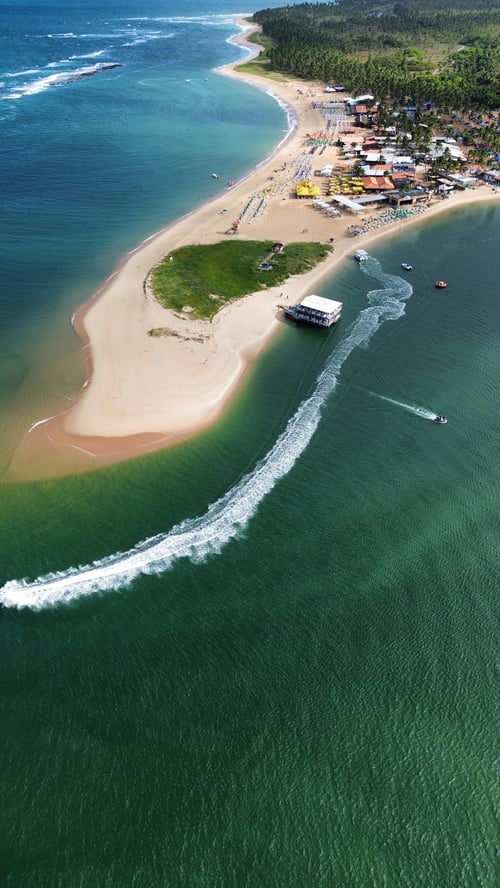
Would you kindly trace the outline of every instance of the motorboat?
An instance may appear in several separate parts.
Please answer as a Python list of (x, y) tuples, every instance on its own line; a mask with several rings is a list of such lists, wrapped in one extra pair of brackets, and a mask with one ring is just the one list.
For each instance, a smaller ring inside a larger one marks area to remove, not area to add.
[(412, 270), (412, 265), (408, 263), (404, 262), (400, 264), (403, 270), (410, 271)]
[(440, 415), (438, 414), (434, 417), (433, 422), (440, 424), (444, 424), (447, 423), (447, 419), (444, 415)]
[(447, 283), (446, 282), (442, 280), (439, 280), (435, 282), (435, 287), (439, 289), (443, 289), (447, 287)]
[(365, 261), (369, 258), (369, 254), (364, 250), (362, 249), (358, 249), (354, 254), (354, 258), (359, 262)]

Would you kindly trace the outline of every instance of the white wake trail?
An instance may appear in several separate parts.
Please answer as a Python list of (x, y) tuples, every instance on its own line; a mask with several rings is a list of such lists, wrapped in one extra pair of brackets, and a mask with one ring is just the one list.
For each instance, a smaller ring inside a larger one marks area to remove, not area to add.
[(346, 335), (334, 349), (318, 379), (313, 394), (301, 403), (272, 448), (255, 468), (208, 508), (204, 515), (183, 521), (168, 532), (145, 540), (126, 552), (114, 554), (88, 565), (71, 568), (42, 576), (32, 581), (11, 579), (0, 588), (0, 602), (7, 607), (38, 609), (61, 602), (68, 602), (83, 595), (123, 587), (142, 574), (158, 574), (168, 569), (179, 558), (189, 558), (197, 563), (209, 555), (219, 553), (228, 541), (240, 535), (255, 513), (261, 501), (290, 470), (309, 443), (319, 424), (322, 406), (335, 387), (343, 365), (356, 346), (367, 346), (372, 336), (385, 320), (396, 320), (404, 314), (404, 301), (411, 296), (412, 288), (404, 279), (385, 274), (376, 260), (371, 259), (364, 263), (366, 273), (383, 283), (383, 289), (371, 291), (368, 295), (369, 307), (362, 310)]
[(437, 416), (435, 412), (428, 408), (410, 404), (378, 394), (374, 392), (370, 392), (374, 397), (402, 408), (416, 415), (429, 420), (435, 420)]

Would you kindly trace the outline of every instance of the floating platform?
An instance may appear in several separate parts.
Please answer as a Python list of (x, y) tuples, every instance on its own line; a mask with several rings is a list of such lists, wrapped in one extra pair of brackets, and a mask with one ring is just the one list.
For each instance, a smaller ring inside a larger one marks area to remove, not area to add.
[(329, 299), (312, 294), (308, 296), (300, 303), (285, 309), (285, 315), (289, 318), (301, 323), (324, 327), (329, 327), (336, 323), (340, 318), (342, 309), (342, 302)]

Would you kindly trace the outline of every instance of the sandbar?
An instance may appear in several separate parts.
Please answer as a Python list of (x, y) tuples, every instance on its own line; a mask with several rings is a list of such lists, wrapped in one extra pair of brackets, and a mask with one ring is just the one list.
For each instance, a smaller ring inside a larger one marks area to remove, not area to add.
[[(220, 75), (238, 77), (271, 94), (289, 109), (293, 128), (268, 159), (220, 195), (147, 239), (122, 261), (95, 295), (77, 311), (72, 323), (81, 340), (87, 380), (75, 402), (65, 412), (37, 423), (24, 439), (15, 456), (10, 474), (24, 478), (53, 476), (87, 470), (166, 447), (193, 436), (214, 422), (235, 394), (249, 364), (284, 325), (284, 304), (294, 304), (311, 291), (356, 249), (458, 205), (496, 199), (487, 185), (434, 202), (423, 215), (410, 217), (353, 239), (347, 230), (354, 218), (331, 218), (314, 209), (309, 201), (298, 201), (293, 195), (292, 175), (308, 150), (304, 145), (306, 134), (324, 129), (324, 122), (313, 102), (324, 100), (323, 85), (291, 80), (271, 80), (237, 72), (234, 65), (219, 69)], [(335, 251), (311, 271), (279, 286), (253, 293), (223, 308), (211, 321), (197, 321), (160, 307), (148, 287), (148, 273), (168, 254), (187, 243), (211, 244), (227, 236), (228, 223), (239, 218), (250, 201), (257, 207), (264, 201), (256, 215), (249, 213), (240, 223), (238, 238), (286, 242), (334, 240)], [(313, 164), (340, 163), (338, 149), (331, 145)], [(235, 41), (244, 44), (251, 26), (240, 21), (242, 31)], [(351, 140), (361, 142), (368, 132), (357, 129)]]

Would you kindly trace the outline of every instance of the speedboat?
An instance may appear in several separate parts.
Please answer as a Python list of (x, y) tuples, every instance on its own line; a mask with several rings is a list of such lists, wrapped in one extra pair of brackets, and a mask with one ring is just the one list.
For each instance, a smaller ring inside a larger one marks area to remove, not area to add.
[(412, 270), (412, 265), (408, 263), (404, 262), (400, 264), (403, 270), (410, 271)]
[(359, 262), (365, 261), (369, 258), (369, 254), (364, 250), (362, 249), (358, 249), (354, 254), (354, 258)]
[(440, 424), (444, 424), (447, 423), (447, 419), (444, 415), (440, 415), (438, 414), (434, 417), (433, 422)]
[(435, 286), (436, 288), (441, 289), (446, 288), (447, 284), (446, 282), (442, 280), (438, 280), (437, 282), (436, 280)]

